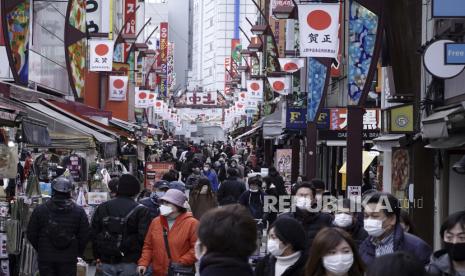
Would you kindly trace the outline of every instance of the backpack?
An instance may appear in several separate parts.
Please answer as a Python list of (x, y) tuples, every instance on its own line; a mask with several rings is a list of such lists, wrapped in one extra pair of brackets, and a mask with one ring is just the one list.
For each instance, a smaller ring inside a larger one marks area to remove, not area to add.
[[(135, 213), (138, 209), (145, 208), (142, 204), (138, 204), (124, 217), (111, 216), (107, 216), (102, 219), (102, 232), (97, 235), (97, 243), (98, 249), (101, 254), (105, 256), (112, 257), (124, 257), (123, 249), (121, 248), (122, 242), (125, 237), (127, 230), (127, 222), (131, 215)], [(108, 208), (107, 206), (107, 214), (108, 212)]]
[(59, 250), (64, 250), (70, 247), (74, 240), (76, 240), (76, 236), (75, 233), (69, 233), (66, 228), (61, 225), (57, 222), (53, 213), (46, 204), (46, 208), (49, 210), (49, 214), (48, 223), (45, 231), (48, 238), (53, 247)]

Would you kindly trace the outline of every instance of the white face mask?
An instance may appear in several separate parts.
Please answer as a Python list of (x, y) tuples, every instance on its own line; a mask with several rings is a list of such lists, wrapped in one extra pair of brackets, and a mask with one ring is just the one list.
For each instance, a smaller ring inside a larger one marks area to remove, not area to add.
[(342, 227), (342, 228), (351, 226), (353, 222), (352, 216), (348, 214), (342, 213), (338, 214), (336, 214), (333, 223), (335, 226)]
[(163, 216), (167, 216), (173, 212), (173, 208), (171, 206), (165, 205), (161, 205), (159, 209), (160, 209), (160, 214)]
[(280, 256), (282, 255), (286, 248), (287, 247), (280, 248), (280, 244), (281, 242), (277, 239), (275, 239), (269, 238), (267, 244), (268, 251), (275, 257)]
[(331, 255), (323, 257), (323, 265), (328, 272), (330, 272), (335, 275), (342, 275), (348, 272), (352, 266), (353, 264), (353, 256), (352, 252), (347, 254), (341, 254)]
[(309, 210), (311, 207), (312, 202), (311, 201), (309, 198), (305, 197), (296, 197), (296, 207), (302, 210)]
[(374, 237), (378, 237), (382, 235), (384, 232), (383, 226), (383, 222), (382, 220), (374, 219), (365, 219), (364, 222), (364, 228), (370, 236)]

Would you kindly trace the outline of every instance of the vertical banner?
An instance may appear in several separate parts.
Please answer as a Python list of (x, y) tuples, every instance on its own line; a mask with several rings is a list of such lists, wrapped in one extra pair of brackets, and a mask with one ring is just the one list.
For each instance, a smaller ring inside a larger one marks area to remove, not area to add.
[(229, 57), (225, 57), (224, 68), (225, 66), (225, 72), (224, 83), (225, 81), (224, 89), (225, 95), (231, 95), (232, 93), (230, 86), (227, 83), (231, 81), (231, 77), (229, 73), (229, 72), (231, 65), (231, 58)]
[(326, 66), (314, 58), (308, 58), (308, 69), (307, 76), (308, 82), (307, 114), (307, 118), (308, 122), (315, 122), (319, 107), (323, 97), (326, 84), (327, 72), (328, 70)]
[(271, 29), (276, 40), (278, 51), (279, 56), (285, 56), (286, 44), (286, 36), (285, 32), (286, 28), (287, 20), (283, 19), (276, 19), (270, 16), (270, 23)]
[(86, 28), (88, 33), (110, 33), (110, 29), (111, 23), (110, 18), (111, 9), (110, 4), (110, 0), (86, 0)]
[(89, 40), (89, 71), (112, 71), (113, 63), (113, 50), (114, 42), (111, 40)]
[(126, 101), (126, 97), (128, 84), (128, 77), (126, 76), (109, 76), (109, 96), (108, 100), (111, 101)]
[(338, 37), (339, 25), (339, 17), (340, 7), (339, 3), (319, 3), (315, 4), (301, 4), (298, 8), (300, 33), (300, 55), (304, 57), (318, 57), (337, 58), (339, 43)]
[[(124, 0), (124, 9), (123, 7), (124, 15), (124, 22), (128, 21), (123, 32), (125, 34), (137, 35), (136, 34), (136, 0)], [(131, 45), (126, 43), (125, 42), (123, 49), (123, 61), (127, 59), (129, 54), (131, 54), (129, 52)]]
[(150, 96), (150, 91), (148, 90), (140, 90), (137, 86), (135, 89), (135, 108), (145, 108), (149, 107), (151, 101)]
[(236, 76), (237, 72), (237, 68), (241, 63), (241, 52), (242, 48), (241, 44), (240, 39), (232, 39), (231, 42), (231, 74), (233, 74), (233, 76)]
[(168, 24), (167, 22), (164, 22), (160, 23), (160, 59), (162, 72), (165, 76), (167, 73), (167, 66), (168, 46)]
[(333, 60), (331, 67), (331, 77), (340, 77), (341, 73), (341, 69), (340, 65), (342, 58), (342, 39), (344, 30), (343, 27), (343, 22), (344, 18), (343, 11), (343, 5), (340, 5), (339, 16), (339, 21), (338, 42), (338, 51), (337, 58)]
[(276, 152), (275, 166), (278, 171), (285, 181), (290, 181), (292, 170), (292, 149), (277, 149)]
[(167, 60), (167, 82), (168, 92), (174, 90), (176, 83), (176, 75), (174, 69), (174, 52), (175, 44), (171, 42), (168, 43)]

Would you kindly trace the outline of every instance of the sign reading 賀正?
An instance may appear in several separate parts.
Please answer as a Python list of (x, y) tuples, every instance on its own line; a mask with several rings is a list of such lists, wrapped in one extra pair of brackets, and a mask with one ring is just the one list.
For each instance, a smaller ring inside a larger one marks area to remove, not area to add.
[[(465, 65), (465, 43), (446, 43), (445, 46), (445, 64), (450, 65)], [(465, 6), (465, 1), (464, 4)]]
[(432, 3), (432, 16), (435, 17), (452, 18), (465, 17), (465, 5), (463, 0), (433, 0)]
[(307, 111), (305, 108), (289, 108), (287, 109), (286, 120), (286, 128), (289, 129), (306, 129), (307, 125), (306, 119), (307, 113), (306, 115)]

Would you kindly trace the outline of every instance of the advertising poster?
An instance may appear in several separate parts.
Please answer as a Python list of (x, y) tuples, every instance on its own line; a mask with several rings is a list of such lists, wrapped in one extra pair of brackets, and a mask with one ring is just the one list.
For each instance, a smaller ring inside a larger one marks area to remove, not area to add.
[(276, 152), (275, 166), (280, 174), (284, 179), (286, 181), (290, 181), (291, 177), (292, 169), (292, 149), (277, 149)]
[(146, 162), (145, 167), (145, 183), (144, 181), (145, 188), (152, 188), (152, 187), (155, 183), (157, 181), (161, 180), (162, 176), (170, 170), (175, 168), (175, 164), (174, 163), (166, 162)]

